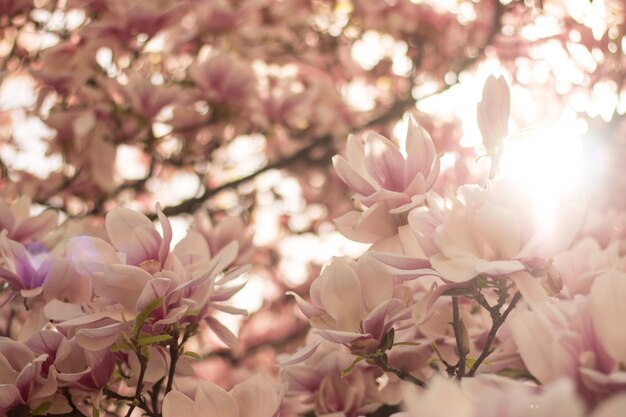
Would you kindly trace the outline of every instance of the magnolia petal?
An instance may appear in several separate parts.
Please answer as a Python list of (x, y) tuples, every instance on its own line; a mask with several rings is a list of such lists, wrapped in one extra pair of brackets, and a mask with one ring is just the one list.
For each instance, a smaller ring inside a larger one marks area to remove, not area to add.
[(397, 255), (392, 253), (374, 252), (370, 252), (372, 257), (377, 261), (384, 271), (400, 278), (408, 279), (412, 278), (416, 278), (427, 275), (436, 275), (437, 273), (431, 267), (431, 262), (427, 259), (421, 259), (407, 256)]
[(46, 232), (53, 230), (56, 226), (58, 221), (58, 213), (55, 211), (50, 209), (44, 211), (38, 215), (30, 218), (18, 225), (17, 228), (12, 231), (11, 235), (11, 239), (18, 241), (22, 241), (34, 235), (41, 235)]
[(367, 253), (360, 257), (357, 263), (357, 274), (360, 284), (363, 300), (365, 307), (369, 312), (385, 301), (391, 298), (393, 293), (394, 285), (392, 277), (376, 268), (376, 260), (369, 254)]
[(211, 256), (209, 246), (204, 237), (200, 233), (193, 231), (189, 231), (185, 237), (175, 246), (173, 252), (184, 265), (187, 266), (194, 264), (201, 260), (210, 259)]
[(287, 357), (283, 360), (279, 360), (278, 365), (281, 367), (285, 367), (297, 364), (304, 361), (309, 358), (315, 353), (322, 341), (323, 340), (319, 339), (308, 344), (302, 348), (292, 355)]
[(249, 312), (245, 309), (238, 308), (233, 306), (217, 304), (217, 303), (213, 304), (212, 302), (211, 307), (217, 310), (222, 311), (229, 314), (247, 316)]
[(590, 311), (595, 331), (603, 346), (610, 355), (617, 361), (626, 364), (626, 327), (621, 320), (626, 318), (626, 273), (619, 271), (611, 270), (597, 277), (592, 286), (589, 297), (590, 299)]
[(365, 164), (368, 174), (374, 178), (383, 188), (394, 191), (403, 191), (405, 186), (405, 174), (404, 169), (406, 162), (399, 150), (391, 141), (379, 134), (371, 132), (365, 137)]
[(546, 291), (541, 285), (536, 278), (525, 271), (519, 271), (510, 275), (510, 277), (522, 295), (525, 301), (532, 307), (539, 305), (549, 300), (549, 297)]
[(363, 321), (362, 327), (364, 332), (371, 334), (374, 339), (380, 340), (383, 336), (389, 321), (389, 316), (396, 313), (403, 308), (403, 301), (396, 299), (390, 299), (381, 304), (368, 315)]
[(27, 289), (21, 289), (20, 291), (20, 295), (24, 298), (31, 298), (35, 297), (39, 295), (43, 292), (43, 287), (35, 287), (37, 288)]
[(157, 215), (161, 224), (163, 231), (163, 238), (160, 240), (160, 244), (158, 254), (158, 260), (164, 265), (170, 252), (170, 246), (172, 239), (172, 235), (173, 233), (170, 221), (164, 214), (159, 203), (157, 203), (156, 208)]
[(152, 223), (145, 215), (130, 209), (122, 207), (116, 207), (107, 214), (105, 220), (105, 226), (110, 240), (115, 248), (121, 252), (127, 253), (129, 249), (129, 239), (134, 228), (144, 225), (146, 225), (153, 227)]
[(360, 195), (367, 196), (374, 193), (376, 190), (373, 186), (350, 166), (349, 162), (339, 155), (336, 155), (331, 159), (336, 172), (340, 178), (351, 190)]
[(226, 327), (216, 319), (210, 316), (206, 316), (205, 320), (209, 326), (222, 342), (224, 342), (229, 348), (233, 349), (237, 346), (238, 341), (237, 337)]
[(626, 409), (626, 393), (620, 393), (622, 394), (617, 394), (600, 404), (594, 411), (591, 415), (591, 417), (616, 417), (622, 415)]
[(208, 416), (231, 417), (240, 417), (239, 412), (239, 407), (235, 399), (228, 393), (220, 387), (211, 382), (205, 381), (200, 381), (196, 390), (195, 405), (195, 416)]
[(77, 341), (80, 346), (87, 350), (94, 351), (98, 351), (109, 348), (119, 337), (121, 333), (127, 326), (125, 323), (115, 323), (101, 327), (88, 329), (82, 329), (78, 330), (75, 336)]
[(407, 178), (414, 178), (420, 172), (423, 177), (427, 177), (431, 170), (433, 163), (437, 159), (434, 144), (429, 134), (426, 130), (419, 126), (413, 117), (409, 116), (406, 140), (407, 161), (406, 166), (406, 174)]
[(24, 404), (19, 391), (16, 386), (7, 384), (0, 384), (0, 411), (9, 411), (14, 407), (19, 404)]
[(154, 278), (148, 282), (142, 291), (136, 303), (135, 310), (139, 312), (143, 311), (148, 305), (150, 303), (156, 299), (164, 297), (171, 285), (171, 280), (164, 278)]
[(194, 401), (179, 391), (170, 391), (164, 398), (162, 406), (162, 413), (163, 417), (178, 417), (182, 416), (187, 417), (200, 417), (195, 414)]
[(301, 296), (294, 292), (290, 291), (285, 294), (294, 296), (296, 303), (303, 314), (309, 319), (316, 316), (324, 313), (325, 311), (321, 308), (310, 303), (304, 300)]
[(131, 232), (127, 240), (126, 259), (127, 264), (137, 266), (146, 261), (158, 260), (159, 256), (159, 249), (161, 242), (161, 237), (152, 224), (148, 225), (142, 225), (134, 228)]
[(552, 348), (554, 331), (545, 318), (540, 314), (529, 311), (517, 311), (512, 314), (509, 320), (513, 338), (523, 360), (530, 373), (542, 383), (548, 383), (555, 379), (558, 375), (554, 372), (553, 361), (554, 356)]
[(371, 243), (384, 238), (394, 236), (397, 232), (397, 224), (393, 216), (388, 213), (388, 211), (383, 204), (375, 204), (363, 212), (355, 211), (351, 211), (335, 219), (334, 223), (340, 233), (349, 239), (363, 243)]
[(55, 299), (49, 302), (44, 306), (43, 311), (46, 318), (53, 321), (60, 322), (66, 321), (78, 317), (83, 316), (84, 312), (80, 306), (76, 304), (63, 302), (59, 300)]
[(352, 264), (352, 261), (346, 258), (333, 258), (330, 263), (323, 270), (321, 274), (318, 278), (320, 282), (320, 299), (322, 306), (330, 316), (332, 316), (337, 322), (337, 329), (352, 331), (359, 329), (361, 314), (364, 309), (360, 283)]
[(504, 208), (488, 204), (486, 204), (475, 211), (474, 219), (476, 231), (479, 235), (486, 246), (483, 250), (483, 256), (487, 255), (485, 251), (490, 251), (489, 257), (496, 256), (500, 259), (513, 259), (520, 249), (521, 230), (518, 216), (514, 213)]
[(373, 336), (369, 334), (364, 334), (356, 332), (350, 332), (337, 330), (333, 330), (315, 329), (314, 332), (323, 338), (331, 342), (341, 344), (349, 344), (361, 339), (368, 339)]
[(68, 243), (67, 248), (68, 258), (75, 262), (79, 272), (87, 275), (100, 270), (102, 264), (112, 264), (121, 263), (115, 249), (107, 242), (99, 238), (85, 236), (73, 237)]
[(482, 259), (478, 259), (475, 264), (475, 268), (477, 272), (482, 274), (498, 276), (499, 275), (506, 275), (525, 269), (524, 265), (520, 262), (516, 260), (489, 261)]
[(475, 268), (476, 260), (477, 259), (461, 257), (451, 259), (440, 254), (431, 257), (430, 260), (432, 266), (441, 276), (444, 280), (452, 282), (465, 282), (470, 280), (479, 275)]
[(236, 385), (230, 392), (233, 398), (237, 401), (239, 408), (239, 417), (273, 417), (277, 411), (281, 403), (282, 396), (284, 395), (284, 386), (279, 387), (275, 386), (272, 382), (260, 374), (256, 375)]

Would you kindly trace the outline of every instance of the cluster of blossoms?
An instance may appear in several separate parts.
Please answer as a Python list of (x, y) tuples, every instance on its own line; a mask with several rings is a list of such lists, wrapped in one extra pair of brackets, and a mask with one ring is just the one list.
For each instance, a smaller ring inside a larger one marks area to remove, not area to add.
[(247, 248), (240, 235), (226, 233), (220, 226), (210, 229), (200, 216), (185, 237), (171, 249), (172, 229), (169, 221), (157, 207), (162, 234), (145, 215), (126, 208), (116, 208), (109, 212), (103, 224), (93, 226), (93, 236), (77, 235), (70, 227), (58, 228), (56, 212), (48, 210), (31, 218), (29, 199), (21, 198), (10, 205), (0, 200), (1, 223), (0, 244), (3, 314), (3, 336), (0, 340), (0, 413), (11, 416), (32, 415), (58, 415), (87, 416), (124, 411), (129, 416), (137, 406), (150, 416), (203, 415), (212, 405), (223, 415), (236, 416), (255, 415), (271, 417), (278, 411), (284, 388), (259, 374), (236, 385), (229, 393), (211, 383), (194, 379), (191, 362), (199, 355), (186, 349), (186, 342), (203, 328), (210, 328), (227, 346), (233, 346), (237, 339), (216, 317), (216, 312), (239, 314), (246, 313), (226, 302), (245, 285), (236, 279), (249, 267), (244, 264)]
[[(339, 176), (355, 193), (356, 209), (337, 219), (337, 228), (348, 238), (372, 245), (356, 260), (335, 257), (311, 285), (308, 301), (295, 294), (300, 309), (313, 327), (306, 347), (283, 361), (283, 374), (289, 385), (288, 397), (300, 398), (318, 415), (359, 417), (380, 404), (398, 405), (402, 392), (406, 411), (394, 415), (398, 417), (461, 416), (617, 416), (626, 408), (626, 333), (618, 317), (626, 317), (626, 261), (619, 249), (619, 240), (601, 244), (582, 230), (586, 209), (580, 197), (562, 197), (551, 205), (552, 213), (538, 212), (536, 196), (516, 180), (498, 172), (498, 165), (508, 131), (509, 89), (503, 78), (488, 78), (478, 108), (478, 122), (492, 167), (485, 185), (462, 184), (455, 194), (441, 196), (434, 192), (440, 164), (429, 134), (410, 118), (404, 151), (377, 133), (348, 139), (347, 157), (337, 156), (332, 160)], [(365, 374), (376, 376), (376, 384), (357, 396), (344, 384)], [(330, 366), (346, 378), (335, 382), (335, 373), (319, 374)]]
[[(0, 0), (0, 267), (0, 415), (114, 416), (329, 416), (333, 417), (443, 415), (500, 416), (533, 414), (603, 417), (617, 415), (624, 408), (626, 336), (622, 327), (626, 244), (624, 109), (617, 99), (624, 85), (626, 10), (622, 1), (373, 0)], [(605, 155), (593, 163), (615, 178), (598, 185), (587, 208), (576, 195), (537, 202), (537, 193), (500, 169), (509, 132), (510, 94), (505, 78), (487, 80), (476, 119), (484, 144), (478, 151), (459, 145), (460, 121), (429, 109), (430, 101), (447, 100), (473, 84), (472, 78), (497, 60), (517, 86), (536, 97), (536, 113), (548, 118), (566, 102), (570, 113), (606, 134)], [(327, 255), (302, 257), (296, 238), (333, 239), (331, 220), (348, 239), (371, 246), (357, 259), (336, 256), (320, 271)], [(248, 316), (233, 301), (248, 276), (260, 308)], [(412, 111), (404, 147), (386, 138), (402, 114)], [(254, 253), (241, 219), (228, 217), (214, 227), (205, 220), (223, 216), (242, 214), (256, 224)], [(198, 208), (189, 232), (179, 243), (172, 228)], [(470, 167), (480, 152), (492, 162), (488, 175)], [(289, 358), (278, 356), (302, 341), (311, 324), (305, 347)], [(290, 250), (307, 268), (291, 268)], [(345, 154), (332, 158), (350, 132)], [(248, 262), (257, 268), (244, 278)]]
[(626, 406), (626, 331), (617, 318), (626, 316), (626, 262), (619, 237), (611, 234), (601, 240), (583, 230), (586, 208), (579, 197), (563, 197), (551, 204), (552, 213), (538, 213), (534, 194), (496, 169), (508, 131), (509, 89), (504, 79), (488, 78), (478, 108), (478, 123), (493, 166), (484, 185), (464, 184), (453, 194), (441, 196), (435, 190), (441, 164), (429, 134), (409, 117), (405, 150), (377, 133), (348, 138), (347, 156), (332, 159), (339, 177), (356, 193), (356, 209), (337, 219), (337, 228), (348, 238), (371, 245), (359, 258), (333, 257), (310, 286), (308, 300), (293, 292), (297, 305), (312, 326), (305, 346), (293, 355), (280, 357), (280, 371), (241, 378), (227, 388), (197, 375), (194, 363), (200, 356), (188, 348), (198, 333), (208, 329), (229, 348), (234, 348), (238, 338), (221, 322), (219, 313), (246, 314), (227, 301), (243, 287), (252, 248), (241, 222), (228, 218), (214, 227), (205, 215), (198, 214), (184, 238), (172, 246), (172, 226), (158, 204), (156, 210), (160, 231), (147, 216), (127, 208), (113, 208), (102, 222), (68, 221), (59, 226), (57, 213), (49, 209), (32, 216), (30, 199), (22, 197), (10, 204), (0, 199), (0, 268), (3, 336), (0, 341), (0, 412), (11, 417), (26, 415), (92, 416), (114, 415), (266, 417), (303, 415), (357, 417), (368, 415), (392, 415), (397, 417), (460, 416), (569, 416), (612, 417)]

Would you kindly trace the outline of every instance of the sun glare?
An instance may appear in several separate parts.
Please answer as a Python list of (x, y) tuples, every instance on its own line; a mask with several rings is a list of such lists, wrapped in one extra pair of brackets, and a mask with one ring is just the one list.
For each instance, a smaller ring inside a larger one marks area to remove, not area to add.
[(505, 145), (505, 150), (500, 163), (500, 175), (511, 178), (526, 187), (533, 197), (534, 217), (550, 224), (556, 209), (555, 205), (559, 202), (585, 193), (586, 173), (589, 163), (585, 155), (583, 144), (584, 139), (575, 128), (575, 124), (563, 122), (549, 127), (533, 129), (527, 133), (518, 135), (508, 140)]

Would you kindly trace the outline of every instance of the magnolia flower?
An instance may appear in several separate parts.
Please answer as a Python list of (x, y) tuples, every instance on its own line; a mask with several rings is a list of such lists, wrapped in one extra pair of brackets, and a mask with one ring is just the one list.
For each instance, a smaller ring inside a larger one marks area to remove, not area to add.
[(43, 370), (49, 372), (50, 367), (54, 367), (56, 374), (57, 382), (59, 387), (67, 387), (87, 392), (95, 392), (99, 390), (109, 382), (115, 366), (113, 355), (108, 349), (97, 351), (83, 349), (77, 342), (75, 338), (68, 339), (60, 332), (49, 330), (41, 330), (24, 343), (37, 355), (47, 355)]
[(570, 298), (577, 294), (581, 294), (585, 295), (589, 294), (591, 287), (597, 276), (611, 269), (624, 264), (624, 259), (620, 259), (619, 252), (619, 246), (616, 241), (603, 249), (593, 237), (587, 237), (575, 243), (571, 249), (558, 255), (554, 259), (554, 266), (559, 271), (564, 283), (564, 290), (560, 293)]
[(203, 236), (208, 245), (209, 251), (209, 255), (217, 253), (228, 244), (234, 241), (239, 242), (239, 252), (235, 263), (239, 265), (248, 261), (252, 255), (253, 249), (251, 238), (251, 234), (246, 229), (246, 225), (242, 218), (238, 217), (225, 217), (215, 224), (213, 223), (205, 210), (198, 210), (194, 215), (194, 219), (191, 226), (191, 230)]
[(206, 94), (209, 101), (216, 104), (225, 104), (238, 107), (244, 105), (254, 96), (256, 89), (256, 78), (252, 67), (247, 63), (226, 53), (217, 53), (200, 62), (196, 62), (191, 65), (188, 70), (189, 78), (198, 85), (202, 92)]
[(0, 341), (0, 412), (5, 413), (20, 405), (28, 405), (31, 409), (48, 400), (54, 395), (57, 389), (56, 369), (52, 366), (44, 366), (47, 359), (47, 354), (36, 355), (24, 344), (1, 336)]
[(394, 235), (399, 221), (393, 215), (404, 213), (424, 202), (427, 193), (431, 188), (439, 173), (439, 159), (436, 155), (433, 142), (427, 132), (416, 124), (412, 116), (409, 120), (406, 142), (406, 158), (391, 141), (376, 133), (369, 133), (364, 139), (352, 136), (348, 139), (347, 150), (347, 159), (337, 155), (333, 157), (333, 164), (339, 176), (356, 194), (356, 199), (366, 208), (364, 212), (353, 211), (335, 220), (337, 226), (342, 233), (353, 240), (369, 243), (377, 239)]
[(91, 285), (89, 281), (77, 273), (70, 261), (54, 254), (42, 253), (31, 253), (20, 243), (8, 239), (4, 230), (0, 235), (0, 255), (3, 265), (0, 269), (0, 279), (4, 279), (12, 289), (19, 292), (23, 298), (33, 298), (41, 295), (46, 301), (57, 299), (78, 303), (86, 302), (91, 299)]
[(391, 276), (380, 272), (375, 269), (369, 256), (363, 255), (357, 263), (347, 258), (335, 257), (323, 269), (321, 274), (311, 285), (310, 291), (311, 303), (305, 301), (297, 295), (293, 294), (301, 310), (307, 317), (320, 336), (335, 343), (350, 344), (360, 341), (353, 347), (358, 350), (370, 350), (369, 354), (377, 349), (380, 343), (394, 325), (411, 317), (410, 301), (395, 284)]
[[(241, 310), (219, 304), (234, 295), (244, 285), (224, 286), (246, 268), (240, 267), (221, 275), (235, 261), (238, 251), (237, 242), (231, 242), (211, 258), (206, 241), (198, 234), (192, 232), (176, 246), (173, 252), (169, 249), (172, 233), (169, 221), (157, 206), (157, 212), (163, 228), (163, 237), (145, 215), (120, 207), (107, 214), (105, 225), (113, 246), (102, 239), (91, 237), (78, 237), (71, 239), (67, 246), (67, 251), (81, 272), (91, 278), (95, 295), (100, 297), (100, 302), (111, 306), (107, 311), (94, 313), (86, 316), (79, 310), (63, 307), (57, 303), (46, 310), (50, 318), (58, 318), (64, 322), (58, 325), (71, 334), (75, 332), (78, 339), (86, 348), (97, 350), (114, 343), (124, 323), (120, 315), (123, 311), (128, 318), (141, 313), (156, 300), (161, 299), (160, 305), (150, 311), (150, 333), (158, 334), (167, 326), (185, 319), (195, 321), (204, 319), (222, 340), (232, 346), (236, 339), (226, 328), (209, 315), (209, 308), (218, 308), (231, 313), (241, 313)], [(59, 318), (58, 312), (69, 312)]]
[(519, 311), (513, 314), (510, 321), (513, 337), (524, 363), (533, 376), (543, 383), (549, 383), (561, 377), (566, 376), (576, 383), (579, 392), (590, 404), (594, 404), (611, 393), (623, 390), (626, 386), (626, 373), (623, 368), (626, 358), (626, 330), (620, 321), (614, 318), (626, 317), (626, 309), (623, 300), (626, 295), (626, 272), (610, 271), (597, 277), (587, 298), (579, 295), (572, 300), (563, 300), (553, 305), (548, 303), (534, 306), (532, 311)]
[[(515, 273), (537, 265), (536, 261), (551, 258), (568, 248), (579, 228), (583, 218), (583, 207), (576, 203), (564, 203), (556, 207), (552, 217), (544, 213), (540, 215), (534, 212), (532, 196), (513, 182), (505, 179), (500, 179), (490, 184), (487, 190), (476, 187), (464, 186), (459, 189), (457, 197), (452, 200), (451, 206), (443, 211), (441, 224), (437, 226), (432, 237), (432, 242), (439, 252), (429, 257), (432, 267), (446, 280), (452, 282), (466, 282), (479, 275), (498, 276)], [(421, 230), (415, 230), (418, 235), (425, 236)], [(547, 217), (552, 221), (544, 221)]]
[(179, 391), (173, 390), (164, 397), (162, 411), (163, 417), (202, 417), (206, 416), (219, 417), (246, 417), (250, 416), (261, 417), (275, 417), (279, 408), (284, 392), (284, 386), (276, 386), (264, 376), (258, 374), (237, 385), (229, 393), (210, 381), (199, 381), (194, 395), (191, 397)]
[(354, 357), (346, 350), (338, 349), (336, 344), (326, 341), (322, 341), (315, 353), (304, 361), (294, 365), (282, 367), (281, 377), (288, 385), (290, 395), (295, 396), (310, 409), (314, 409), (317, 416), (327, 416), (357, 417), (374, 411), (384, 404), (395, 404), (400, 402), (399, 380), (391, 380), (383, 387), (378, 386), (375, 379), (382, 373), (379, 369), (366, 365), (363, 361), (356, 364), (346, 376), (340, 376), (341, 372), (347, 369), (354, 362)]
[(36, 240), (40, 237), (56, 228), (58, 220), (58, 215), (56, 211), (52, 210), (46, 210), (35, 216), (30, 217), (31, 201), (28, 196), (22, 196), (9, 206), (4, 199), (0, 198), (0, 231), (6, 230), (6, 234), (9, 239), (25, 244)]

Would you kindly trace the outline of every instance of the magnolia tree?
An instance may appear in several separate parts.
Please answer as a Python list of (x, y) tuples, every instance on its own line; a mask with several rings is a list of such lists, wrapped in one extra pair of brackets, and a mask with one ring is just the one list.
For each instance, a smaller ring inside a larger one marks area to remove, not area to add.
[(503, 1), (111, 0), (0, 0), (0, 136), (0, 416), (294, 417), (301, 416), (492, 417), (617, 417), (626, 411), (626, 205), (623, 84), (626, 11), (621, 1)]

